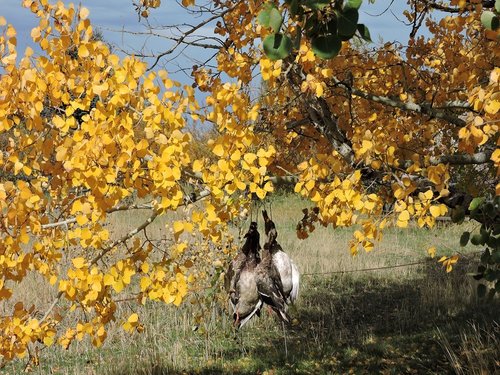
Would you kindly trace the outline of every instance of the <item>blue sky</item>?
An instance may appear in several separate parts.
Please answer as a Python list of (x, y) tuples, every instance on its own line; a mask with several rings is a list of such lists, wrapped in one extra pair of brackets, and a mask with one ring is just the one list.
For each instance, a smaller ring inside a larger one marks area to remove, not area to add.
[[(145, 51), (143, 52), (164, 51), (169, 45), (165, 39), (153, 38), (147, 38), (123, 33), (119, 30), (136, 31), (142, 31), (146, 30), (145, 26), (139, 22), (131, 0), (81, 0), (81, 4), (90, 10), (90, 18), (94, 26), (102, 31), (106, 40), (116, 47), (115, 51), (125, 50), (130, 52)], [(406, 1), (398, 0), (394, 1), (389, 10), (380, 16), (373, 16), (381, 13), (390, 5), (390, 0), (377, 0), (374, 5), (365, 0), (361, 9), (359, 22), (365, 23), (369, 27), (373, 41), (378, 42), (381, 38), (385, 41), (401, 40), (406, 41), (411, 30), (401, 22), (403, 18), (402, 13), (406, 6)], [(0, 0), (0, 15), (5, 17), (8, 23), (12, 23), (17, 30), (19, 53), (23, 53), (27, 45), (33, 46), (30, 36), (31, 29), (36, 26), (37, 21), (30, 11), (21, 7), (21, 0)], [(197, 23), (200, 21), (191, 17), (172, 0), (163, 0), (162, 6), (158, 9), (152, 10), (149, 20), (153, 24)], [(212, 54), (212, 50), (197, 50), (188, 50), (182, 55), (176, 58), (174, 63), (169, 63), (163, 66), (170, 72), (178, 71), (178, 65), (190, 67), (198, 60), (203, 60)], [(179, 72), (173, 74), (173, 78), (182, 81), (186, 79), (184, 73)], [(208, 26), (203, 30), (210, 36), (212, 26)], [(65, 4), (71, 1), (64, 0)]]

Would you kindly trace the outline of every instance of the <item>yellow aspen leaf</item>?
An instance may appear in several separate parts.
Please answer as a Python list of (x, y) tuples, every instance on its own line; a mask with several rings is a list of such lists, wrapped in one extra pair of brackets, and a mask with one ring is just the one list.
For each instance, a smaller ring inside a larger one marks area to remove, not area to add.
[(206, 207), (207, 220), (211, 222), (214, 221), (215, 221), (219, 218), (218, 217), (215, 211), (215, 207), (211, 204), (208, 204)]
[(203, 165), (202, 161), (198, 160), (194, 160), (192, 166), (193, 172), (201, 172)]
[(190, 233), (194, 230), (194, 226), (193, 223), (189, 222), (184, 222), (184, 230)]
[(221, 157), (224, 155), (224, 149), (222, 145), (219, 144), (215, 145), (215, 146), (212, 151), (216, 156)]
[(123, 276), (122, 281), (123, 279), (123, 283), (127, 285), (131, 283), (131, 277), (136, 273), (135, 270), (129, 267), (128, 267), (124, 269)]
[(436, 256), (436, 249), (435, 247), (431, 247), (427, 249), (427, 252), (430, 257), (433, 258)]
[(51, 285), (55, 285), (58, 279), (56, 275), (52, 275), (49, 280), (49, 282)]
[(266, 191), (258, 187), (255, 192), (257, 196), (261, 199), (264, 199), (266, 195)]
[(117, 292), (115, 293), (120, 293), (124, 288), (124, 284), (122, 279), (118, 279), (113, 281), (115, 282), (112, 284), (113, 289)]
[(228, 171), (229, 167), (229, 166), (226, 160), (221, 159), (219, 160), (218, 160), (217, 164), (220, 170), (220, 171), (224, 172)]
[(140, 287), (142, 292), (144, 292), (152, 283), (151, 279), (148, 277), (142, 277), (140, 283)]
[(244, 161), (250, 165), (253, 164), (256, 159), (257, 159), (257, 155), (256, 155), (253, 153), (246, 153), (245, 155), (244, 153), (243, 159), (246, 160)]
[(274, 190), (274, 189), (273, 185), (271, 181), (267, 181), (264, 186), (263, 189), (267, 192), (273, 192)]
[(77, 223), (82, 226), (83, 225), (85, 225), (89, 221), (87, 216), (83, 215), (77, 215), (76, 218)]
[(428, 190), (424, 193), (423, 194), (425, 199), (430, 200), (433, 198), (433, 191), (430, 189)]
[(51, 336), (45, 336), (43, 339), (43, 341), (44, 345), (49, 346), (53, 345), (54, 341), (55, 343), (55, 339), (54, 335), (49, 335)]
[(22, 169), (24, 165), (24, 164), (18, 161), (17, 160), (14, 164), (14, 174), (16, 174), (17, 175)]
[(294, 192), (299, 194), (302, 189), (304, 183), (300, 181), (296, 183), (294, 187)]
[(108, 273), (104, 275), (103, 280), (105, 286), (113, 285), (115, 281), (115, 278), (111, 275)]
[(312, 190), (314, 187), (316, 183), (313, 179), (309, 180), (305, 183), (305, 187), (308, 191), (312, 191)]
[(378, 160), (373, 160), (370, 164), (372, 168), (376, 169), (380, 169), (382, 165), (382, 161), (377, 159)]
[(316, 83), (315, 86), (315, 93), (317, 97), (322, 97), (324, 93), (323, 83)]
[(267, 158), (263, 157), (259, 157), (258, 161), (259, 165), (259, 166), (263, 166), (264, 167), (268, 165), (269, 165), (270, 160)]
[(9, 38), (14, 38), (16, 35), (17, 34), (15, 29), (12, 25), (8, 25), (6, 35)]
[(83, 240), (88, 240), (88, 239), (92, 238), (92, 233), (89, 228), (83, 228), (81, 231), (80, 239), (81, 238)]
[(375, 203), (374, 201), (369, 200), (364, 203), (364, 208), (368, 210), (372, 210), (374, 209), (376, 204)]
[(85, 58), (89, 56), (90, 54), (90, 53), (86, 45), (83, 44), (78, 47), (78, 54), (80, 58)]
[(173, 302), (174, 305), (178, 307), (178, 305), (179, 307), (182, 301), (182, 296), (179, 294), (177, 294), (174, 299)]
[(313, 202), (318, 202), (322, 200), (323, 199), (321, 195), (318, 191), (315, 191), (312, 196), (311, 195), (309, 199)]
[(30, 238), (29, 236), (23, 228), (23, 230), (19, 237), (20, 242), (23, 244), (27, 244), (29, 242)]
[(180, 234), (184, 231), (184, 225), (182, 221), (175, 221), (173, 224), (174, 235), (176, 239), (177, 239)]
[(306, 161), (304, 161), (300, 163), (297, 167), (299, 171), (303, 171), (307, 169), (309, 165), (310, 164)]
[(397, 220), (396, 225), (401, 228), (405, 228), (408, 227), (408, 221), (405, 221)]
[(86, 264), (86, 260), (82, 257), (78, 257), (73, 259), (72, 258), (72, 263), (75, 268), (79, 269), (83, 268)]
[(231, 160), (234, 161), (239, 161), (241, 158), (241, 154), (240, 150), (237, 149), (237, 150), (232, 153), (231, 156)]
[(403, 210), (399, 215), (397, 221), (397, 225), (400, 227), (405, 227), (408, 225), (409, 217), (410, 219), (410, 214), (408, 210)]
[(490, 113), (488, 114), (494, 115), (499, 111), (500, 107), (500, 101), (498, 100), (490, 100), (492, 101), (488, 101), (486, 105), (484, 107), (485, 112)]
[(246, 189), (247, 185), (243, 182), (240, 180), (234, 180), (234, 182), (237, 188), (242, 191)]
[(440, 206), (436, 205), (432, 205), (429, 210), (430, 210), (431, 215), (436, 218), (436, 217), (440, 216), (441, 212)]
[(362, 245), (366, 252), (370, 252), (374, 249), (374, 245), (373, 242), (366, 240), (364, 241), (363, 241)]
[(89, 14), (90, 13), (88, 9), (84, 7), (81, 7), (79, 14), (80, 19), (84, 20), (88, 18)]

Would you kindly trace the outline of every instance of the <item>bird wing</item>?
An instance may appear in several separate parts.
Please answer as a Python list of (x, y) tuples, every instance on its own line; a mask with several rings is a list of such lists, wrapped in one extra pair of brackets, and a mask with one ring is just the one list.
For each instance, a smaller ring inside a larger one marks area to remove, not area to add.
[(290, 303), (294, 303), (297, 298), (298, 298), (300, 282), (300, 274), (298, 268), (295, 263), (291, 260), (292, 270), (292, 289), (290, 293), (289, 299)]
[(290, 320), (286, 311), (286, 305), (284, 297), (282, 293), (279, 288), (269, 274), (269, 269), (265, 267), (259, 268), (257, 276), (257, 286), (259, 294), (261, 297), (261, 299), (273, 309), (284, 322), (289, 322)]
[(242, 327), (245, 324), (261, 309), (262, 305), (262, 300), (259, 299), (259, 300), (252, 311), (246, 317), (240, 321), (237, 327), (238, 329)]

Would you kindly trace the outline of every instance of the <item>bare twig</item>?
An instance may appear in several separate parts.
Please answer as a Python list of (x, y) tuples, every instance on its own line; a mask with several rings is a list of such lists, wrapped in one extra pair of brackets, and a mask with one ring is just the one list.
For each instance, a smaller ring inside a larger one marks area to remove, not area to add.
[(178, 38), (175, 42), (174, 46), (163, 52), (159, 54), (155, 57), (155, 60), (151, 66), (146, 70), (150, 71), (157, 65), (161, 58), (165, 56), (174, 52), (178, 46), (182, 44), (188, 36), (192, 34), (204, 26), (218, 18), (222, 17), (228, 13), (234, 10), (239, 5), (241, 1), (238, 1), (231, 7), (218, 14), (213, 15), (213, 16), (206, 19), (183, 33), (183, 35)]

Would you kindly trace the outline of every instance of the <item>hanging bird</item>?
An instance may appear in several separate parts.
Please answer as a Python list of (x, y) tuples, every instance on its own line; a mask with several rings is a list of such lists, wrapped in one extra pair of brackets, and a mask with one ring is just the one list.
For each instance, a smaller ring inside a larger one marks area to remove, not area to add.
[(272, 256), (272, 262), (280, 277), (282, 288), (282, 293), (287, 303), (287, 304), (294, 303), (298, 296), (300, 281), (300, 274), (297, 267), (290, 257), (283, 250), (277, 241), (277, 230), (275, 224), (268, 215), (266, 210), (262, 211), (265, 224), (265, 231), (267, 238), (266, 244), (263, 246), (265, 251), (267, 249)]
[(260, 257), (259, 253), (260, 247), (260, 235), (257, 229), (257, 222), (251, 222), (249, 230), (243, 237), (247, 239), (235, 259), (230, 262), (228, 269), (225, 274), (224, 281), (225, 288), (230, 295), (232, 301), (236, 298), (237, 286), (241, 273), (250, 253), (255, 254), (257, 265), (260, 261)]
[(280, 275), (273, 263), (273, 257), (266, 243), (262, 252), (262, 260), (256, 268), (257, 276), (257, 288), (262, 300), (274, 310), (282, 321), (289, 323), (290, 319), (286, 311), (286, 303), (282, 285)]
[(258, 264), (258, 253), (260, 249), (260, 236), (257, 230), (257, 223), (252, 222), (248, 231), (245, 235), (246, 240), (235, 260), (231, 263), (227, 273), (226, 286), (229, 284), (230, 299), (233, 309), (234, 326), (238, 329), (251, 319), (254, 315), (260, 311), (263, 303), (261, 296), (258, 290), (258, 274), (256, 271)]

